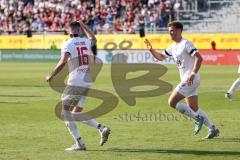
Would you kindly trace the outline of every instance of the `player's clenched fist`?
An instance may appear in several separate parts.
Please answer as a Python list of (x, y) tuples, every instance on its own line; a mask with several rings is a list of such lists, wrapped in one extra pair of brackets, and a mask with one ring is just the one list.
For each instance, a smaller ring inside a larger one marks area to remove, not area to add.
[(148, 40), (149, 39), (145, 39), (145, 41), (144, 41), (147, 46), (147, 47), (150, 51), (152, 49), (152, 45), (151, 44)]

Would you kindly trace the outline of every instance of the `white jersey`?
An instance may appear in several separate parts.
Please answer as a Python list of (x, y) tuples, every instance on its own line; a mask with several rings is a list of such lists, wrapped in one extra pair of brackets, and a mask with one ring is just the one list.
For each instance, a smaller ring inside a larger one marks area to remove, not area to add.
[(239, 63), (238, 73), (240, 74), (240, 65)]
[(87, 87), (91, 86), (92, 83), (90, 77), (89, 68), (89, 64), (90, 58), (89, 56), (91, 52), (91, 40), (86, 38), (76, 37), (72, 37), (74, 38), (71, 38), (63, 44), (61, 50), (61, 54), (68, 53), (70, 54), (70, 59), (68, 60), (69, 74), (67, 84), (71, 86), (80, 86)]
[[(180, 42), (179, 43), (173, 42), (162, 54), (167, 57), (173, 57), (175, 61), (176, 62), (180, 72), (180, 77), (182, 82), (187, 80), (187, 79), (191, 73), (194, 66), (194, 57), (193, 57), (196, 52), (198, 52), (198, 51), (195, 47), (192, 42), (191, 42), (186, 39), (182, 38)], [(200, 80), (200, 76), (198, 72), (195, 77), (196, 80)]]

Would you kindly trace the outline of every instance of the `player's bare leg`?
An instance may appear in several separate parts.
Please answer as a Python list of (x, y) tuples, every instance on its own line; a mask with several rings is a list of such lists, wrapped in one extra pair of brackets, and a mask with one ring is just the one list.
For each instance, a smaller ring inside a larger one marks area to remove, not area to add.
[(176, 109), (178, 108), (176, 108), (177, 104), (178, 103), (186, 97), (184, 96), (175, 90), (173, 90), (168, 100), (168, 103), (172, 108)]
[[(187, 98), (181, 94), (176, 90), (174, 90), (170, 96), (168, 102), (171, 107), (175, 108), (181, 113), (187, 116), (195, 119), (195, 125), (196, 123), (195, 130), (195, 134), (199, 132), (201, 130), (203, 123), (204, 119), (203, 117), (198, 115), (198, 107), (197, 103), (198, 101), (197, 96), (194, 96)], [(184, 98), (187, 99), (187, 104), (179, 102)]]
[(190, 108), (195, 112), (199, 111), (198, 110), (198, 96), (189, 96), (191, 97), (187, 97), (186, 96), (185, 101)]
[(177, 110), (181, 113), (187, 115), (189, 117), (194, 118), (195, 116), (194, 112), (187, 104), (179, 102), (185, 98), (185, 96), (181, 94), (176, 90), (174, 90), (171, 94), (168, 100), (168, 104), (173, 108)]

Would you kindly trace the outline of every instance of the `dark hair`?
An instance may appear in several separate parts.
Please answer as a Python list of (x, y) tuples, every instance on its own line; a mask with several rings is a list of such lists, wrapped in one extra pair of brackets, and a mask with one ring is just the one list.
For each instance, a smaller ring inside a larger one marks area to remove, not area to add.
[(168, 27), (170, 27), (174, 26), (175, 28), (183, 30), (183, 24), (181, 22), (175, 21), (171, 21), (173, 22), (168, 23)]
[(72, 37), (71, 35), (77, 34), (73, 37), (75, 37), (80, 36), (78, 35), (79, 33), (78, 32), (80, 27), (81, 30), (81, 26), (79, 22), (75, 21), (74, 21), (70, 23), (70, 27), (71, 31), (70, 36)]
[(80, 27), (80, 23), (76, 21), (74, 21), (70, 23), (70, 28), (73, 29), (71, 28), (76, 28)]

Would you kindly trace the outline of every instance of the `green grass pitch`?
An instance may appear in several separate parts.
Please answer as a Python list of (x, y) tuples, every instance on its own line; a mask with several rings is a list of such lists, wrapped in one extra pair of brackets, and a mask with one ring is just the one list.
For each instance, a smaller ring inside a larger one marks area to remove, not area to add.
[[(143, 159), (146, 160), (162, 159), (166, 160), (171, 159), (212, 159), (225, 160), (240, 159), (240, 88), (235, 94), (231, 102), (223, 97), (225, 93), (232, 83), (237, 77), (237, 66), (202, 66), (201, 73), (201, 84), (199, 92), (199, 97), (200, 105), (207, 113), (222, 132), (218, 138), (211, 140), (200, 140), (208, 133), (205, 126), (199, 134), (193, 136), (194, 122), (182, 117), (178, 120), (173, 120), (171, 116), (176, 117), (181, 115), (167, 105), (167, 100), (170, 93), (161, 96), (148, 98), (138, 98), (136, 106), (130, 107), (120, 99), (119, 103), (116, 109), (109, 113), (98, 118), (98, 121), (109, 126), (112, 130), (108, 143), (103, 146), (99, 146), (99, 134), (97, 130), (82, 123), (78, 122), (80, 133), (84, 140), (87, 147), (87, 152), (65, 152), (64, 148), (71, 146), (73, 141), (63, 122), (56, 117), (54, 112), (54, 108), (60, 98), (60, 94), (52, 90), (45, 81), (45, 77), (55, 65), (55, 63), (0, 63), (0, 160), (44, 160), (48, 159), (55, 160), (81, 160), (85, 159), (90, 160), (135, 160)], [(110, 65), (104, 65), (94, 85), (94, 88), (110, 92), (116, 95), (111, 82), (110, 75)], [(166, 65), (169, 69), (167, 73), (161, 78), (175, 86), (179, 80), (179, 75), (175, 65)], [(145, 117), (151, 114), (156, 114), (160, 112), (170, 118), (154, 120)], [(88, 110), (100, 103), (93, 98), (89, 98), (86, 103), (85, 109)], [(133, 116), (139, 113), (142, 118), (140, 120)], [(133, 119), (129, 119), (131, 115)]]

